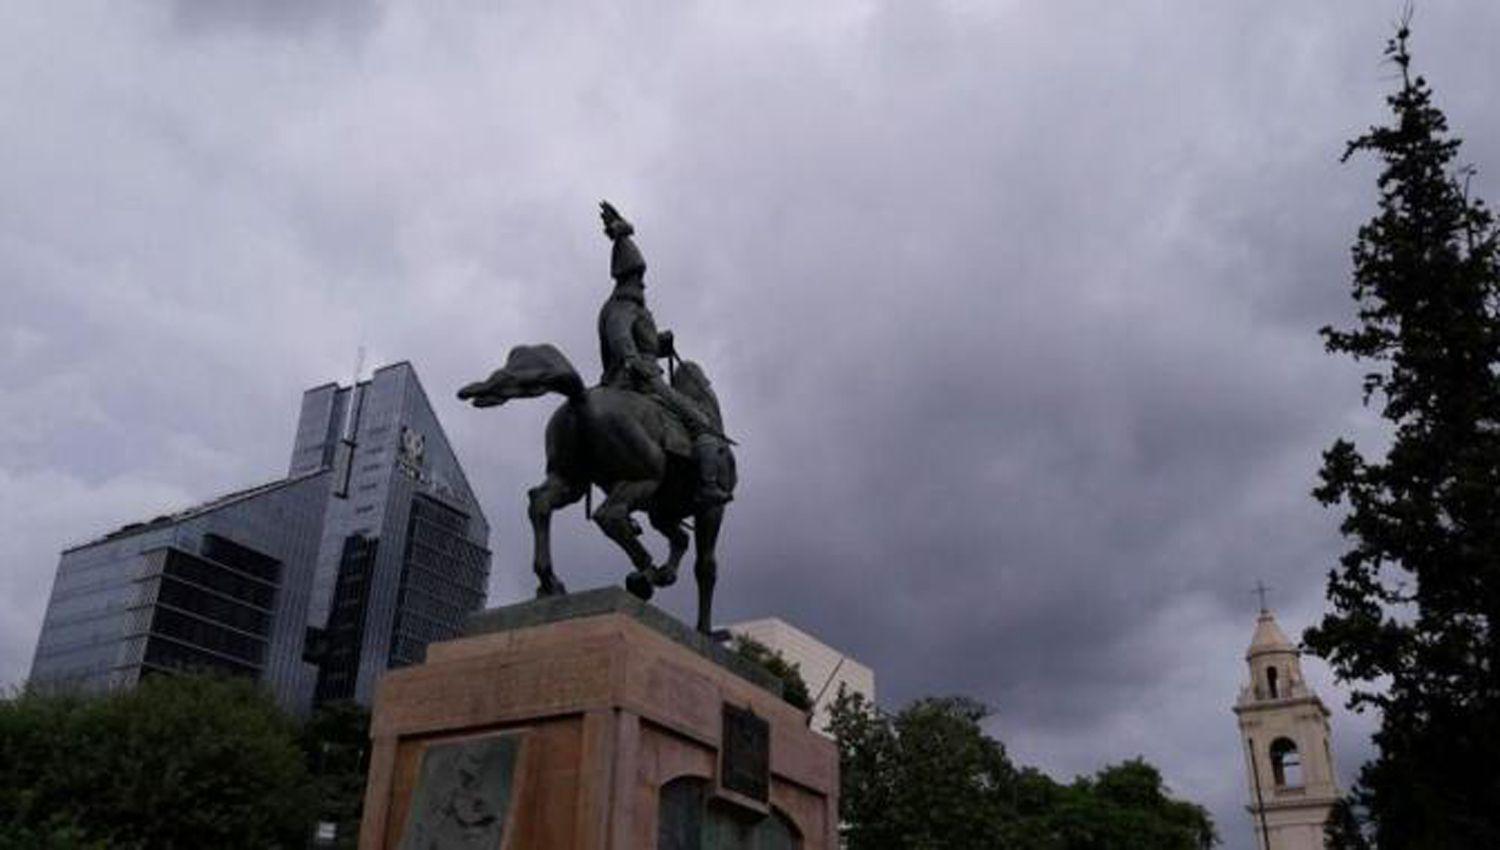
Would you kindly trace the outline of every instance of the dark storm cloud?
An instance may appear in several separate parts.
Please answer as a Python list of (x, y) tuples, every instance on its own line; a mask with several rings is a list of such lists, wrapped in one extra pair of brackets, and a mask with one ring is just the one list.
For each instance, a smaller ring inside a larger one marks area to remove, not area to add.
[(287, 36), (326, 32), (335, 32), (352, 35), (365, 31), (377, 22), (381, 4), (375, 0), (258, 0), (246, 3), (233, 0), (176, 0), (172, 6), (174, 23), (189, 35), (231, 31), (246, 31), (275, 36)]
[[(1323, 355), (1315, 328), (1347, 321), (1347, 244), (1373, 206), (1373, 166), (1337, 163), (1343, 140), (1378, 119), (1390, 75), (1377, 56), (1396, 10), (1360, 3), (1214, 7), (1197, 4), (715, 4), (670, 8), (182, 2), (160, 19), (116, 5), (17, 11), (0, 34), (0, 197), (0, 381), (0, 546), (0, 681), (24, 676), (59, 548), (116, 524), (276, 475), (284, 467), (299, 390), (347, 374), (362, 343), (373, 363), (413, 359), (495, 525), (493, 603), (530, 594), (522, 494), (539, 476), (543, 401), (477, 413), (456, 403), (452, 388), (493, 368), (516, 342), (554, 341), (595, 375), (594, 312), (609, 283), (593, 203), (609, 196), (638, 224), (654, 310), (688, 354), (709, 366), (740, 449), (743, 484), (725, 533), (720, 619), (781, 615), (872, 665), (888, 706), (927, 693), (968, 692), (997, 707), (993, 728), (1020, 758), (1065, 776), (1139, 753), (1162, 765), (1176, 790), (1212, 804), (1230, 849), (1249, 847), (1232, 704), (1253, 619), (1252, 583), (1265, 579), (1289, 634), (1317, 618), (1322, 576), (1340, 549), (1333, 520), (1309, 498), (1319, 451), (1341, 433), (1375, 444), (1380, 431), (1358, 404), (1358, 369)], [(1497, 77), (1492, 6), (1422, 8), (1416, 54), (1482, 171), (1480, 193), (1500, 195), (1500, 128), (1482, 82)], [(558, 519), (557, 562), (574, 587), (620, 580), (620, 558), (575, 511)], [(1370, 721), (1336, 713), (1334, 736), (1346, 776), (1366, 753)], [(684, 614), (693, 594), (680, 587), (662, 602)], [(1342, 700), (1314, 661), (1309, 669), (1332, 703)]]

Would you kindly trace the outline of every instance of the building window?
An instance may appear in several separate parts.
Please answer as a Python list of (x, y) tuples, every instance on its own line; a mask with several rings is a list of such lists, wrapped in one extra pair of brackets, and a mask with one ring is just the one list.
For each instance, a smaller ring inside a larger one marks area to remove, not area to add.
[(378, 539), (353, 534), (345, 540), (335, 584), (332, 607), (323, 637), (323, 652), (318, 660), (319, 674), (315, 689), (315, 704), (350, 699), (355, 696), (370, 583), (378, 551)]
[(1286, 737), (1274, 739), (1270, 747), (1270, 754), (1274, 781), (1277, 788), (1300, 788), (1303, 784), (1302, 766), (1299, 753), (1294, 742)]
[(430, 643), (454, 638), (461, 634), (466, 616), (482, 607), (488, 576), (488, 552), (462, 535), (469, 521), (468, 516), (432, 498), (417, 493), (411, 504), (388, 661), (390, 668), (421, 662)]
[(268, 611), (274, 609), (277, 587), (275, 583), (247, 576), (234, 570), (176, 549), (170, 549), (163, 565), (163, 575), (218, 592), (238, 601)]
[(209, 533), (204, 536), (202, 546), (203, 557), (252, 576), (270, 582), (279, 582), (281, 565), (279, 560), (216, 534)]
[(147, 640), (142, 662), (142, 675), (153, 672), (225, 673), (238, 676), (255, 677), (259, 674), (259, 668), (212, 652), (207, 651), (158, 635), (151, 635)]
[(1279, 694), (1278, 689), (1278, 670), (1273, 666), (1267, 668), (1266, 673), (1269, 697), (1273, 699), (1278, 698)]
[(278, 560), (220, 536), (208, 534), (203, 541), (204, 558), (173, 548), (166, 551), (148, 630), (142, 665), (151, 671), (208, 670), (255, 677), (264, 663), (281, 564)]

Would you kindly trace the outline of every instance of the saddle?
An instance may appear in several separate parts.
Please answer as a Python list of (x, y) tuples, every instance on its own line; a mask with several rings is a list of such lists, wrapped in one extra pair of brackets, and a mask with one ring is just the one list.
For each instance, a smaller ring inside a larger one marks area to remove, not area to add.
[(691, 459), (693, 442), (688, 430), (678, 416), (674, 414), (667, 403), (655, 395), (648, 395), (654, 409), (658, 411), (661, 417), (663, 438), (663, 447), (667, 454), (684, 459)]

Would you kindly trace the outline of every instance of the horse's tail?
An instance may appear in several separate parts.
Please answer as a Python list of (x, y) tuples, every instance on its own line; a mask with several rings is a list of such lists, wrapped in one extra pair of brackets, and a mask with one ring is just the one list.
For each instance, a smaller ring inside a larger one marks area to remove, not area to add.
[(573, 402), (581, 399), (585, 390), (583, 381), (568, 359), (552, 344), (517, 346), (511, 350), (503, 367), (492, 374), (488, 379), (466, 385), (458, 393), (459, 399), (470, 400), (477, 407), (497, 406), (513, 399), (535, 397), (551, 392), (559, 393)]

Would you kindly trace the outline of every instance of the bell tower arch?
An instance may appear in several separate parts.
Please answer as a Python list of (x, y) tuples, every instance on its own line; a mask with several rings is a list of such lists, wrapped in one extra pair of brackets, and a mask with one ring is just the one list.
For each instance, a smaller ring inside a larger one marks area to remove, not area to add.
[(1299, 650), (1288, 639), (1263, 603), (1246, 656), (1249, 676), (1234, 707), (1243, 746), (1250, 800), (1248, 807), (1254, 826), (1257, 850), (1325, 850), (1323, 829), (1332, 808), (1339, 797), (1330, 744), (1329, 712), (1319, 696), (1308, 687), (1302, 675)]

